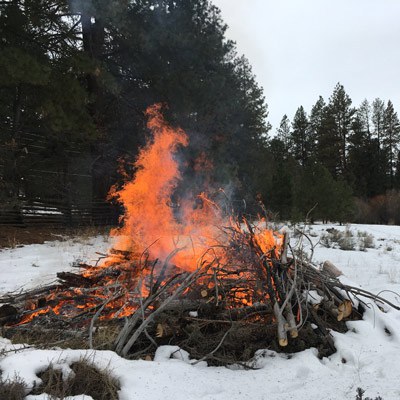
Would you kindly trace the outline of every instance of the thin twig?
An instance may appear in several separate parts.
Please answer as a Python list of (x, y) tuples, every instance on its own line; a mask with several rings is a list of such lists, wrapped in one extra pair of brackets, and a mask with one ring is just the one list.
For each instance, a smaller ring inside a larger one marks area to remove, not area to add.
[(201, 362), (213, 356), (216, 351), (221, 347), (227, 336), (229, 334), (233, 327), (233, 324), (225, 333), (220, 341), (216, 347), (209, 353), (204, 356), (200, 359), (193, 362), (192, 365), (196, 365)]

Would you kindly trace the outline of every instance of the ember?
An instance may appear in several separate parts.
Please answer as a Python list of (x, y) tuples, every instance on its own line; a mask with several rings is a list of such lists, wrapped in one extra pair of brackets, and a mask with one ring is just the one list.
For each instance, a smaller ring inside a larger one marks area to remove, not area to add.
[[(161, 105), (154, 105), (147, 110), (148, 125), (153, 137), (140, 152), (134, 165), (135, 175), (120, 188), (113, 187), (109, 197), (122, 203), (125, 209), (120, 228), (114, 230), (115, 246), (94, 265), (80, 264), (81, 274), (61, 273), (59, 285), (0, 300), (11, 304), (0, 308), (0, 322), (15, 326), (41, 321), (78, 326), (89, 326), (89, 340), (92, 347), (93, 326), (98, 321), (126, 319), (114, 343), (114, 350), (125, 356), (138, 356), (146, 354), (160, 344), (173, 343), (190, 350), (196, 357), (222, 363), (248, 359), (257, 348), (289, 346), (292, 351), (303, 349), (306, 344), (319, 346), (321, 355), (332, 353), (335, 347), (327, 329), (346, 329), (342, 319), (359, 318), (363, 307), (357, 296), (373, 296), (366, 292), (342, 284), (328, 267), (321, 271), (300, 256), (290, 255), (289, 235), (268, 229), (266, 220), (260, 216), (256, 223), (224, 214), (218, 204), (210, 199), (205, 192), (193, 196), (192, 201), (184, 199), (172, 207), (171, 199), (181, 178), (176, 154), (180, 146), (188, 146), (188, 138), (181, 129), (175, 129), (166, 123), (160, 111)], [(316, 291), (322, 300), (316, 305), (309, 301), (310, 290)], [(209, 166), (203, 155), (198, 164)], [(318, 326), (317, 330), (310, 329), (311, 322)], [(386, 301), (375, 296), (381, 303)]]

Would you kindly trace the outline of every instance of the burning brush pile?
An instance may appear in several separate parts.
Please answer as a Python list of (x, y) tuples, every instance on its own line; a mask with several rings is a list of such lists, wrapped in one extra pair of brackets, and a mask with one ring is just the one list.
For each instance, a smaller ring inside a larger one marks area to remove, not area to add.
[(108, 347), (125, 357), (151, 357), (158, 346), (167, 344), (179, 346), (189, 352), (192, 357), (220, 365), (249, 360), (257, 349), (268, 348), (278, 351), (294, 352), (310, 347), (317, 347), (321, 357), (336, 351), (329, 330), (346, 331), (345, 319), (360, 319), (367, 302), (373, 300), (383, 307), (387, 301), (361, 289), (345, 285), (338, 280), (338, 271), (329, 262), (319, 269), (291, 249), (287, 233), (270, 230), (261, 216), (256, 222), (228, 213), (204, 193), (182, 200), (171, 202), (181, 177), (175, 155), (179, 148), (188, 144), (187, 136), (182, 130), (173, 128), (165, 122), (160, 112), (160, 105), (148, 109), (148, 126), (152, 133), (152, 140), (141, 150), (135, 165), (135, 178), (126, 181), (122, 188), (113, 188), (110, 196), (123, 204), (125, 211), (120, 228), (114, 230), (115, 244), (108, 254), (103, 254), (95, 265), (80, 264), (80, 273), (58, 273), (58, 284), (0, 298), (0, 322), (9, 337), (24, 330), (35, 331), (48, 338), (56, 337), (59, 344), (68, 335), (84, 335), (90, 348), (103, 327), (112, 326), (116, 334), (108, 339)]

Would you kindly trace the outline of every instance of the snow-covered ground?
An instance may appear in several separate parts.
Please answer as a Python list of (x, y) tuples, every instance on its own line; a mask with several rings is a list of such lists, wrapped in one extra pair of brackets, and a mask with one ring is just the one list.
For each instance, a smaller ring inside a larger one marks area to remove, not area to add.
[(89, 264), (100, 257), (96, 252), (106, 253), (110, 246), (110, 241), (107, 236), (98, 236), (94, 237), (78, 237), (70, 239), (51, 241), (44, 244), (34, 244), (21, 247), (6, 249), (0, 249), (0, 295), (11, 292), (33, 288), (50, 283), (55, 280), (57, 272), (76, 270), (73, 266), (81, 262), (87, 262)]
[[(171, 400), (201, 399), (304, 400), (335, 400), (354, 399), (357, 386), (366, 390), (365, 396), (373, 398), (380, 395), (385, 400), (400, 400), (400, 312), (390, 308), (386, 314), (371, 303), (362, 321), (348, 322), (349, 331), (345, 334), (333, 333), (337, 352), (330, 357), (319, 360), (315, 348), (289, 356), (261, 349), (255, 360), (256, 370), (248, 370), (208, 367), (204, 362), (194, 365), (187, 354), (172, 347), (160, 347), (153, 361), (131, 361), (123, 359), (109, 351), (57, 350), (18, 349), (19, 345), (11, 344), (7, 339), (0, 339), (0, 367), (3, 379), (19, 376), (31, 385), (38, 381), (37, 373), (47, 368), (51, 361), (68, 373), (68, 365), (82, 357), (89, 358), (101, 367), (107, 367), (121, 383), (120, 400), (131, 400), (140, 398)], [(349, 227), (334, 226), (335, 230), (347, 232), (347, 241), (341, 247), (354, 247), (355, 250), (341, 250), (338, 243), (332, 241), (332, 235), (341, 236), (336, 233), (328, 233), (329, 225), (315, 225), (306, 228), (305, 232), (315, 245), (312, 261), (319, 263), (329, 259), (345, 273), (343, 279), (373, 292), (381, 292), (395, 304), (400, 306), (400, 255), (400, 226), (353, 225)], [(74, 261), (97, 259), (96, 251), (105, 251), (108, 246), (107, 240), (98, 236), (84, 242), (72, 241), (54, 242), (0, 251), (0, 294), (50, 282), (55, 279), (56, 272), (71, 269)], [(26, 396), (28, 400), (45, 400), (47, 396)], [(371, 238), (374, 248), (362, 250), (367, 242), (370, 246)], [(75, 396), (75, 400), (90, 399), (89, 397)], [(291, 245), (296, 246), (297, 239), (293, 237)], [(311, 246), (307, 250), (311, 255)], [(304, 239), (305, 246), (309, 240)]]
[[(321, 243), (315, 247), (313, 261), (318, 262), (329, 260), (339, 267), (346, 277), (365, 289), (377, 293), (383, 290), (390, 290), (396, 292), (400, 292), (400, 226), (366, 225), (354, 225), (345, 226), (315, 225), (306, 230), (312, 237), (314, 243)], [(331, 227), (342, 232), (350, 231), (352, 235), (349, 239), (354, 245), (355, 250), (341, 250), (337, 244), (333, 244), (335, 248), (328, 248), (323, 245), (323, 237)], [(358, 250), (364, 239), (365, 235), (370, 235), (373, 242), (373, 248), (367, 248), (363, 251)], [(389, 298), (400, 305), (400, 296), (389, 292), (385, 292), (385, 297)], [(307, 243), (304, 241), (305, 248)]]

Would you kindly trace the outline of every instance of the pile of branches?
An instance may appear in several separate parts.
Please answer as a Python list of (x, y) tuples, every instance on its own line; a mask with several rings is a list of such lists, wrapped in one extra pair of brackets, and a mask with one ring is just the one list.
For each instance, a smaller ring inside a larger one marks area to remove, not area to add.
[[(246, 229), (236, 226), (225, 227), (230, 244), (211, 247), (201, 258), (193, 271), (183, 271), (170, 264), (179, 249), (174, 250), (164, 261), (151, 260), (147, 252), (137, 255), (118, 251), (119, 261), (105, 267), (80, 264), (82, 273), (60, 273), (58, 284), (0, 298), (0, 323), (7, 323), (10, 329), (21, 329), (27, 326), (76, 331), (76, 327), (87, 333), (88, 346), (93, 347), (94, 327), (112, 320), (118, 331), (111, 348), (124, 357), (135, 358), (151, 356), (160, 345), (171, 344), (188, 351), (192, 357), (217, 365), (245, 362), (251, 358), (256, 350), (263, 348), (288, 352), (300, 351), (310, 347), (318, 348), (320, 357), (332, 354), (336, 350), (329, 330), (346, 331), (345, 320), (360, 319), (371, 299), (382, 307), (386, 305), (398, 308), (383, 298), (359, 288), (344, 284), (339, 280), (340, 271), (328, 261), (321, 268), (313, 264), (301, 253), (291, 250), (288, 234), (284, 235), (282, 248), (263, 251), (254, 227), (247, 223)], [(33, 313), (41, 315), (31, 319)]]

